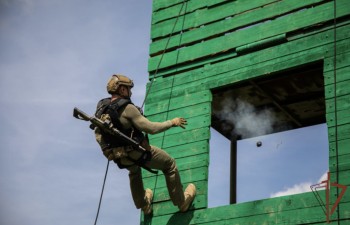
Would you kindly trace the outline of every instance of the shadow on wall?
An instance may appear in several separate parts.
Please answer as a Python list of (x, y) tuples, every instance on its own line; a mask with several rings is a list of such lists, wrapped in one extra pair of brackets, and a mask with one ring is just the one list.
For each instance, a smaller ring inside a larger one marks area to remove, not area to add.
[[(178, 212), (172, 215), (167, 222), (165, 221), (163, 222), (166, 222), (166, 225), (189, 225), (194, 215), (194, 210), (193, 210), (186, 212), (187, 213)], [(144, 220), (141, 224), (142, 225), (152, 225), (153, 216), (146, 216), (145, 215)]]
[(194, 213), (194, 211), (192, 210), (186, 213), (184, 213), (178, 212), (171, 216), (171, 217), (167, 223), (166, 225), (189, 225), (193, 217)]

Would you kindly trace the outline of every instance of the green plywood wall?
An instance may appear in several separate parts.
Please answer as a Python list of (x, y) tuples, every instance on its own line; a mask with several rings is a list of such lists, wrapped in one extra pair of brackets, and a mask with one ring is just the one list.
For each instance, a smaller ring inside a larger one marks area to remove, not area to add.
[[(186, 213), (179, 213), (170, 201), (163, 176), (156, 177), (148, 172), (144, 172), (145, 185), (152, 188), (156, 185), (154, 201), (154, 215), (150, 217), (141, 216), (141, 224), (169, 224), (326, 224), (326, 218), (313, 194), (308, 193), (211, 208), (207, 208), (209, 151), (211, 117), (212, 89), (234, 84), (247, 79), (256, 78), (310, 63), (322, 61), (325, 87), (326, 115), (329, 137), (329, 168), (333, 182), (349, 186), (350, 180), (350, 0), (336, 0), (336, 4), (330, 0), (181, 0), (153, 0), (153, 7), (149, 67), (150, 81), (148, 87), (149, 92), (145, 107), (145, 113), (151, 121), (162, 121), (178, 116), (186, 117), (189, 121), (186, 130), (175, 128), (164, 133), (151, 136), (151, 143), (164, 149), (176, 158), (183, 184), (194, 182), (198, 187), (198, 195), (195, 200), (192, 210)], [(350, 190), (348, 190), (340, 203), (338, 220), (338, 212), (332, 215), (333, 224), (350, 224)], [(337, 193), (333, 190), (331, 194), (334, 203)], [(336, 34), (336, 44), (334, 44), (334, 34)]]

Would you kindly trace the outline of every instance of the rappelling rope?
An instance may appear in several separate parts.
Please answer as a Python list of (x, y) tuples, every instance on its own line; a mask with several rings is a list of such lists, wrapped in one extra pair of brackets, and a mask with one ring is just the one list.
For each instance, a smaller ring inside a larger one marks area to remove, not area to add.
[[(170, 40), (173, 35), (176, 25), (182, 12), (182, 10), (186, 2), (186, 0), (184, 0), (177, 16), (171, 32), (168, 38), (165, 46), (162, 52), (160, 59), (158, 63), (155, 71), (151, 80), (149, 87), (147, 91), (143, 102), (141, 106), (142, 109), (144, 105), (152, 86), (157, 74), (164, 56), (167, 48), (169, 44)], [(185, 15), (187, 7), (187, 3), (186, 6), (184, 13), (184, 17), (183, 22), (185, 19)], [(182, 34), (181, 32), (180, 41), (181, 43)], [(182, 29), (183, 31), (183, 26)], [(184, 25), (184, 22), (183, 23)]]
[(98, 208), (96, 216), (94, 225), (98, 224), (97, 223), (98, 218), (101, 205), (103, 194), (105, 185), (108, 172), (109, 164), (109, 160), (107, 160), (107, 165), (105, 174), (102, 188), (101, 194), (100, 196)]
[[(180, 9), (179, 13), (176, 18), (174, 25), (170, 34), (168, 38), (164, 49), (162, 53), (154, 74), (147, 91), (145, 97), (141, 106), (142, 109), (144, 105), (150, 91), (153, 83), (157, 74), (162, 61), (165, 53), (175, 29), (176, 25), (181, 14), (183, 8), (186, 2), (186, 0), (184, 0)], [(109, 164), (109, 160), (107, 160), (107, 166), (105, 174), (102, 188), (97, 212), (94, 225), (98, 224), (97, 223), (98, 218), (102, 200), (107, 176), (108, 172)], [(155, 194), (155, 190), (157, 183), (158, 177), (158, 173), (156, 176), (154, 189), (154, 196)], [(163, 135), (161, 147), (162, 149), (164, 139), (164, 135)], [(184, 13), (184, 17), (185, 19), (186, 8), (187, 10), (187, 3), (186, 6)], [(184, 24), (184, 18), (183, 20), (182, 30), (183, 30)], [(180, 44), (182, 37), (182, 32), (180, 38)], [(168, 106), (168, 111), (169, 109), (169, 104)], [(172, 88), (173, 86), (171, 86), (171, 90)], [(170, 104), (170, 100), (169, 98), (169, 102)], [(152, 201), (152, 205), (153, 207), (153, 203)], [(168, 113), (167, 116), (168, 118)], [(173, 85), (173, 81), (172, 84)]]
[[(171, 38), (174, 32), (176, 25), (181, 14), (183, 8), (186, 2), (186, 6), (184, 12), (184, 16), (180, 35), (179, 46), (181, 45), (183, 30), (185, 22), (185, 16), (187, 9), (187, 5), (188, 1), (184, 0), (177, 16), (173, 27), (171, 33), (168, 38), (164, 49), (161, 56), (150, 84), (141, 108), (143, 108), (145, 102), (149, 93), (150, 93), (151, 88), (157, 74), (163, 58)], [(174, 75), (172, 81), (172, 82), (170, 90), (170, 96), (168, 100), (168, 104), (166, 112), (166, 120), (168, 120), (170, 105), (170, 101), (172, 93), (174, 82)], [(154, 197), (156, 193), (156, 189), (158, 178), (158, 174), (156, 174), (154, 187), (153, 190), (153, 195)], [(163, 132), (160, 148), (163, 149), (165, 134), (165, 132)], [(176, 65), (178, 61), (179, 51), (177, 53), (176, 64), (175, 62)], [(152, 209), (154, 204), (152, 200)], [(150, 225), (151, 225), (152, 221), (151, 220)]]

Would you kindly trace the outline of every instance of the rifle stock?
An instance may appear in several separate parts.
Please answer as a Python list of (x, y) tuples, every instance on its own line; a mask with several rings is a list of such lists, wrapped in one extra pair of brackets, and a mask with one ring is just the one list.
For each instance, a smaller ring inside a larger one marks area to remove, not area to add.
[(92, 125), (101, 129), (103, 132), (108, 133), (112, 135), (117, 137), (121, 137), (125, 140), (131, 145), (143, 151), (147, 150), (141, 146), (141, 145), (131, 138), (127, 136), (113, 126), (113, 124), (109, 121), (103, 121), (99, 119), (94, 116), (90, 116), (81, 110), (76, 107), (75, 107), (73, 111), (73, 116), (78, 119), (86, 121), (90, 121)]
[(83, 120), (88, 121), (90, 120), (90, 116), (82, 111), (76, 107), (75, 107), (73, 111), (73, 115), (75, 118)]

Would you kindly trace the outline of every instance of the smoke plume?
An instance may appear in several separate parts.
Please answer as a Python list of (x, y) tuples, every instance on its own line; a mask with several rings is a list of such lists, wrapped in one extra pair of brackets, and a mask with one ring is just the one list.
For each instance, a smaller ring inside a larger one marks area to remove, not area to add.
[(233, 129), (231, 133), (233, 135), (240, 135), (242, 139), (246, 138), (259, 136), (271, 133), (274, 131), (273, 127), (276, 121), (274, 114), (271, 110), (265, 109), (257, 110), (253, 105), (238, 98), (237, 99), (227, 98), (222, 101), (221, 109), (222, 108), (221, 112), (216, 112), (216, 114), (220, 119), (230, 123), (230, 126), (226, 125), (223, 129)]

